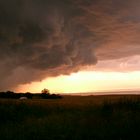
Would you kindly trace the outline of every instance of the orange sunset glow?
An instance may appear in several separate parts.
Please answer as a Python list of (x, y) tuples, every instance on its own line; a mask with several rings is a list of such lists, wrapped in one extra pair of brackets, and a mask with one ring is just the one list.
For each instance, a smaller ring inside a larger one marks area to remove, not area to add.
[(19, 85), (16, 89), (17, 92), (21, 91), (24, 92), (29, 91), (37, 93), (41, 91), (44, 88), (48, 88), (51, 92), (56, 93), (84, 93), (88, 92), (92, 93), (96, 92), (113, 91), (129, 91), (140, 90), (140, 73), (139, 69), (140, 61), (140, 56), (136, 55), (136, 56), (127, 57), (118, 59), (117, 60), (99, 61), (96, 65), (92, 67), (88, 66), (84, 69), (88, 69), (85, 71), (81, 71), (74, 73), (69, 74), (71, 75), (62, 75), (55, 77), (49, 77), (44, 79), (44, 80), (33, 82), (26, 84)]
[(70, 76), (60, 76), (53, 78), (48, 78), (40, 82), (34, 82), (30, 84), (22, 85), (17, 88), (17, 91), (21, 91), (24, 92), (28, 91), (35, 92), (39, 92), (45, 87), (51, 90), (52, 92), (57, 93), (73, 93), (90, 92), (109, 91), (131, 90), (136, 90), (140, 89), (140, 73), (139, 71), (123, 73), (119, 72), (90, 72), (82, 71), (80, 72), (71, 74)]

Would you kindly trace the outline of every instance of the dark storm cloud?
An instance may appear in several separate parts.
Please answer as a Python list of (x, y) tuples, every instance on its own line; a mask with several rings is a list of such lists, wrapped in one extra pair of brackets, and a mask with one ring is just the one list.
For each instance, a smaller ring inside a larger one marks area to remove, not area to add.
[(16, 85), (42, 79), (45, 77), (54, 76), (61, 74), (68, 74), (79, 70), (88, 65), (95, 65), (98, 57), (99, 60), (109, 59), (113, 59), (139, 54), (140, 47), (134, 47), (140, 44), (139, 38), (140, 36), (140, 4), (139, 0), (107, 0), (64, 0), (62, 1), (56, 0), (2, 0), (0, 2), (0, 74), (1, 80), (0, 85), (0, 89), (10, 88)]

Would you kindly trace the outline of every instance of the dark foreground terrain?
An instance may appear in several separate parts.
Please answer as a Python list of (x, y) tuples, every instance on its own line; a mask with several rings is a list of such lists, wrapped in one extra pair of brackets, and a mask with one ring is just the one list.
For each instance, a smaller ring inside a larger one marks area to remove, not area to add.
[(53, 100), (55, 99), (29, 99), (25, 100), (13, 99), (0, 99), (0, 139), (3, 140), (140, 140), (140, 96), (136, 95), (117, 95), (119, 96), (113, 95), (115, 96), (84, 96), (65, 96), (61, 99)]

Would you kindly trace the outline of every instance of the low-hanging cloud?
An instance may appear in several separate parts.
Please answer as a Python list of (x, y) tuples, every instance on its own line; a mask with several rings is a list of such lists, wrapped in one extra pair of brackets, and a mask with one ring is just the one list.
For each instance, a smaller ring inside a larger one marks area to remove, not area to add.
[(0, 78), (1, 76), (0, 85), (0, 89), (2, 90), (15, 87), (20, 84), (28, 83), (37, 80), (42, 80), (44, 77), (55, 76), (62, 74), (68, 74), (79, 70), (88, 65), (94, 65), (97, 63), (97, 59), (101, 60), (116, 59), (133, 55), (139, 54), (140, 47), (131, 47), (134, 46), (139, 46), (140, 42), (139, 40), (140, 34), (140, 9), (139, 11), (140, 4), (139, 0), (126, 0), (128, 1), (114, 0), (64, 0), (62, 1), (56, 0), (3, 0), (0, 3)]

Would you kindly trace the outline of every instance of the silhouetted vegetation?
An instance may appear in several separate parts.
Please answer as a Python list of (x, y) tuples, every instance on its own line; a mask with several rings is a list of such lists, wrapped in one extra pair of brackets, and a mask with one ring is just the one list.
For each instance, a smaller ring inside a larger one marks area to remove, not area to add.
[(28, 92), (26, 94), (25, 92), (25, 97), (30, 98), (28, 99), (32, 99), (33, 95), (32, 93)]
[(47, 99), (59, 99), (63, 97), (58, 94), (50, 94), (49, 90), (45, 89), (41, 91), (43, 92), (41, 93), (34, 93), (34, 94), (29, 92), (23, 93), (14, 93), (13, 91), (1, 92), (0, 93), (0, 98), (15, 99), (21, 99), (19, 98), (23, 99), (20, 97), (26, 97), (28, 99), (37, 98), (35, 99), (39, 98), (40, 100), (40, 98)]
[(3, 140), (56, 140), (56, 139), (61, 140), (132, 140), (132, 139), (136, 140), (140, 139), (139, 131), (140, 129), (140, 96), (122, 96), (90, 96), (86, 97), (76, 96), (66, 96), (61, 100), (44, 100), (40, 99), (34, 100), (25, 100), (21, 102), (20, 100), (0, 100), (0, 138)]
[(23, 95), (21, 93), (15, 94), (15, 93), (11, 91), (6, 91), (8, 92), (0, 92), (0, 98), (10, 98), (17, 99), (21, 97)]
[(48, 89), (45, 88), (40, 92), (43, 94), (48, 94), (49, 96), (50, 92)]

